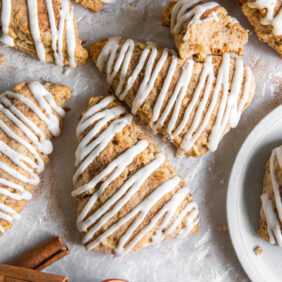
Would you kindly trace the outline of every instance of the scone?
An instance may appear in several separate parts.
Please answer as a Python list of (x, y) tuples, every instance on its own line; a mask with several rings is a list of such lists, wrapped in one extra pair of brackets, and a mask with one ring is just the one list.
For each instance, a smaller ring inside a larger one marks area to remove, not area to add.
[(76, 154), (76, 163), (77, 169), (74, 175), (73, 180), (75, 189), (71, 195), (76, 198), (78, 205), (78, 212), (77, 227), (83, 234), (83, 242), (87, 250), (108, 253), (121, 256), (129, 252), (134, 251), (156, 242), (164, 241), (173, 237), (185, 236), (194, 233), (198, 230), (198, 209), (182, 178), (177, 174), (166, 157), (165, 153), (160, 151), (154, 144), (151, 138), (138, 126), (133, 122), (132, 117), (120, 103), (112, 96), (101, 96), (90, 99), (88, 110), (84, 113), (77, 128), (77, 134), (79, 145)]
[(254, 27), (256, 33), (258, 37), (261, 41), (266, 43), (279, 53), (282, 58), (282, 0), (240, 0), (243, 5), (243, 12), (247, 17), (249, 21)]
[(31, 199), (33, 187), (39, 183), (39, 173), (43, 171), (45, 165), (48, 161), (48, 155), (52, 152), (53, 148), (50, 139), (60, 134), (60, 130), (65, 113), (64, 109), (65, 103), (71, 98), (71, 92), (69, 88), (63, 85), (48, 83), (43, 85), (38, 82), (35, 81), (27, 83), (22, 83), (14, 87), (13, 91), (7, 91), (0, 95), (0, 201), (0, 237), (5, 232), (12, 227), (12, 221), (20, 217), (20, 213), (26, 204), (27, 200)]
[(115, 0), (75, 0), (76, 3), (79, 3), (85, 7), (90, 9), (94, 12), (96, 13), (98, 12), (100, 8), (102, 8), (104, 4), (111, 3), (113, 3), (117, 1)]
[(160, 133), (171, 141), (176, 147), (178, 156), (184, 155), (198, 157), (209, 151), (215, 151), (222, 137), (228, 132), (231, 127), (236, 127), (240, 118), (241, 114), (251, 101), (255, 90), (255, 82), (250, 68), (244, 65), (240, 58), (231, 58), (228, 53), (221, 56), (208, 56), (204, 63), (195, 62), (191, 59), (187, 60), (178, 59), (173, 52), (167, 49), (160, 49), (151, 43), (144, 44), (130, 40), (122, 40), (118, 38), (111, 39), (95, 43), (90, 48), (90, 55), (100, 71), (105, 73), (110, 86), (109, 90), (126, 103), (131, 109), (133, 114), (137, 116), (143, 125), (147, 126), (155, 133)]
[(28, 54), (39, 59), (41, 62), (54, 62), (60, 66), (66, 65), (72, 67), (86, 64), (88, 55), (87, 50), (82, 47), (81, 42), (78, 38), (78, 32), (70, 1), (66, 0), (0, 0), (1, 21), (0, 24), (0, 41), (6, 45)]
[(267, 164), (263, 187), (263, 195), (261, 196), (262, 204), (260, 215), (261, 215), (260, 222), (260, 228), (258, 233), (263, 239), (268, 241), (272, 244), (276, 244), (282, 247), (282, 235), (281, 231), (282, 225), (282, 201), (281, 197), (282, 193), (282, 146), (274, 149), (272, 152), (270, 159)]
[(189, 0), (180, 0), (178, 1), (172, 1), (163, 9), (163, 26), (169, 26), (179, 53), (180, 57), (186, 59), (191, 57), (194, 55), (198, 56), (201, 61), (205, 59), (207, 55), (229, 53), (233, 52), (243, 56), (242, 48), (248, 42), (248, 32), (240, 24), (237, 20), (229, 16), (226, 10), (216, 2), (205, 2), (198, 0), (193, 1)]

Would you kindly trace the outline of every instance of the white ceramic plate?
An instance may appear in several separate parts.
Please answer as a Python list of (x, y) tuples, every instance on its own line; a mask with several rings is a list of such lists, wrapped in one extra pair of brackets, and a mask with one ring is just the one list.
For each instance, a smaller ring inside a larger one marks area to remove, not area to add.
[[(275, 109), (269, 114), (254, 128), (245, 141), (240, 150), (236, 158), (231, 174), (228, 188), (227, 203), (227, 213), (230, 236), (237, 255), (244, 269), (252, 281), (282, 281), (282, 248), (274, 246), (263, 240), (256, 234), (259, 226), (260, 196), (262, 192), (262, 186), (265, 170), (266, 163), (270, 156), (272, 149), (282, 144), (282, 105)], [(254, 249), (257, 246), (261, 246), (263, 250), (263, 254), (259, 256), (255, 256)]]

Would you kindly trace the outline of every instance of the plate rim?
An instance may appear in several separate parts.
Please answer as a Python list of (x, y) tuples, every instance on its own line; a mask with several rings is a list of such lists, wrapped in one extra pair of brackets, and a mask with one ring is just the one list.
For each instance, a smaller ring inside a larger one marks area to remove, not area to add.
[(249, 154), (245, 154), (247, 150), (249, 153), (253, 150), (251, 145), (254, 145), (254, 141), (257, 137), (257, 133), (272, 121), (282, 113), (282, 105), (280, 105), (275, 108), (262, 119), (258, 122), (248, 135), (241, 146), (234, 161), (232, 169), (230, 174), (227, 191), (226, 206), (228, 229), (229, 227), (229, 235), (234, 249), (238, 259), (241, 265), (248, 276), (251, 280), (256, 281), (266, 281), (270, 277), (265, 277), (264, 272), (260, 271), (258, 267), (255, 266), (247, 251), (243, 252), (241, 251), (243, 242), (238, 244), (238, 240), (241, 236), (240, 229), (238, 228), (239, 224), (238, 219), (239, 221), (237, 210), (238, 210), (238, 206), (236, 201), (239, 193), (239, 189), (233, 189), (236, 185), (238, 177), (238, 170), (240, 173), (240, 163), (245, 163), (247, 158)]

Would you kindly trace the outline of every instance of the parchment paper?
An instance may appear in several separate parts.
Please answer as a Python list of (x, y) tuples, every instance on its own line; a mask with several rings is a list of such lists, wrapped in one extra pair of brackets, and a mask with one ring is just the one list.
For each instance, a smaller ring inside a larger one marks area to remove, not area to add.
[[(272, 49), (257, 40), (252, 28), (242, 13), (238, 1), (232, 0), (219, 1), (231, 14), (239, 19), (242, 25), (250, 30), (249, 42), (245, 48), (245, 61), (252, 69), (256, 77), (257, 89), (252, 103), (244, 114), (237, 128), (233, 130), (223, 139), (217, 151), (198, 159), (178, 159), (173, 156), (173, 146), (164, 143), (158, 135), (154, 137), (158, 145), (167, 152), (170, 159), (180, 174), (184, 177), (200, 207), (200, 228), (197, 234), (183, 240), (171, 240), (165, 243), (156, 245), (116, 260), (110, 255), (87, 252), (81, 244), (80, 234), (76, 228), (76, 203), (70, 195), (72, 188), (72, 176), (74, 172), (74, 153), (77, 146), (75, 131), (78, 119), (82, 111), (86, 109), (88, 100), (91, 96), (105, 94), (107, 89), (106, 81), (91, 61), (87, 66), (74, 69), (64, 74), (61, 68), (51, 64), (43, 64), (22, 53), (0, 47), (0, 55), (7, 55), (7, 63), (0, 65), (0, 88), (1, 92), (22, 81), (33, 80), (42, 80), (67, 84), (72, 88), (73, 97), (69, 105), (71, 110), (66, 116), (62, 135), (54, 141), (54, 151), (50, 158), (50, 162), (41, 176), (41, 183), (34, 191), (33, 197), (22, 213), (22, 219), (14, 224), (13, 228), (0, 238), (0, 262), (4, 263), (51, 236), (60, 235), (65, 239), (72, 253), (45, 271), (69, 276), (71, 281), (98, 281), (108, 278), (123, 278), (134, 282), (157, 281), (243, 281), (248, 279), (244, 273), (237, 259), (227, 232), (220, 231), (220, 226), (226, 224), (225, 202), (229, 175), (236, 155), (245, 138), (252, 129), (265, 115), (282, 102), (282, 74), (281, 59)], [(168, 28), (161, 27), (161, 10), (169, 0), (121, 0), (113, 5), (106, 5), (97, 15), (74, 3), (74, 12), (77, 19), (81, 39), (87, 40), (87, 46), (92, 42), (112, 36), (120, 36), (146, 41), (155, 41), (162, 47), (174, 48), (174, 44)]]

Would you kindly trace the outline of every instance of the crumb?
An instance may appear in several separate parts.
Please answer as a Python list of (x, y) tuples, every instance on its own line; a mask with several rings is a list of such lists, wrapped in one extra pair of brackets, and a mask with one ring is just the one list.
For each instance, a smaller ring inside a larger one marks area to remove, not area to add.
[(6, 56), (0, 55), (0, 64), (2, 64), (6, 62), (7, 62), (7, 60)]
[(220, 248), (223, 249), (226, 247), (222, 244), (221, 246), (220, 244)]
[(220, 182), (220, 184), (224, 184), (224, 180), (221, 179)]
[(258, 255), (262, 255), (263, 251), (263, 250), (260, 246), (256, 246), (254, 249), (254, 251), (255, 255), (260, 256)]
[(210, 166), (208, 168), (208, 172), (212, 172), (212, 170)]
[(224, 225), (218, 227), (218, 230), (222, 232), (228, 232), (228, 227), (225, 223)]
[(212, 255), (211, 255), (207, 257), (210, 259), (214, 259), (216, 257)]

